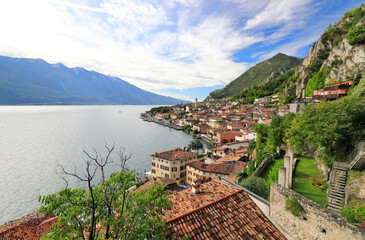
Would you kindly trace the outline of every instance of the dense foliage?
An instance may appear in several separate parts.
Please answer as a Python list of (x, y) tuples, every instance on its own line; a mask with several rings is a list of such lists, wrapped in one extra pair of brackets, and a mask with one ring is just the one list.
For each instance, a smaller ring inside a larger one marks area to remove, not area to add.
[(269, 190), (266, 187), (264, 179), (259, 177), (249, 177), (251, 178), (247, 178), (241, 181), (240, 185), (245, 188), (262, 197), (266, 199), (267, 199), (269, 194)]
[(308, 144), (310, 144), (317, 148), (323, 147), (330, 156), (341, 157), (339, 153), (348, 153), (353, 147), (357, 140), (364, 139), (365, 135), (365, 103), (361, 98), (353, 97), (346, 97), (337, 101), (329, 102), (324, 102), (317, 105), (307, 106), (303, 114), (297, 116), (292, 123), (285, 135), (287, 139), (287, 143), (298, 151), (301, 152), (307, 149)]
[(72, 177), (86, 184), (87, 188), (78, 188), (74, 189), (67, 186), (63, 189), (53, 194), (38, 197), (41, 203), (40, 212), (48, 213), (53, 212), (58, 218), (57, 223), (52, 227), (52, 231), (43, 237), (47, 239), (160, 239), (165, 239), (164, 230), (165, 224), (161, 217), (164, 209), (170, 208), (171, 204), (163, 185), (156, 184), (139, 191), (135, 191), (129, 190), (136, 184), (138, 175), (133, 171), (124, 168), (125, 160), (122, 164), (121, 171), (113, 173), (107, 179), (104, 173), (104, 167), (111, 163), (108, 159), (114, 148), (113, 147), (105, 159), (101, 158), (97, 153), (95, 157), (90, 156), (91, 160), (86, 162), (86, 172), (81, 174), (77, 173), (76, 171), (68, 172), (62, 168), (67, 183), (67, 177)]
[[(240, 76), (230, 83), (224, 88), (213, 92), (210, 95), (214, 98), (232, 97), (247, 89), (252, 89), (263, 84), (268, 81), (269, 83), (278, 76), (286, 72), (290, 69), (300, 64), (300, 62), (303, 60), (298, 58), (294, 57), (287, 56), (279, 53), (273, 57), (265, 61), (259, 63), (245, 72)], [(257, 93), (257, 95), (262, 96), (266, 96), (271, 95), (264, 93), (266, 89), (260, 89), (261, 93)]]
[(203, 149), (203, 145), (199, 139), (195, 139), (197, 140), (192, 140), (188, 145), (187, 147), (191, 150), (195, 150), (198, 151), (199, 149)]
[(252, 175), (256, 169), (261, 163), (264, 159), (276, 153), (279, 146), (286, 141), (286, 137), (285, 133), (290, 127), (292, 122), (295, 117), (294, 113), (288, 113), (286, 116), (282, 117), (277, 116), (273, 117), (270, 125), (259, 124), (255, 125), (254, 130), (257, 134), (257, 139), (249, 144), (249, 154), (255, 156), (248, 162), (247, 173), (248, 175)]
[(289, 210), (294, 216), (298, 216), (300, 213), (304, 212), (304, 210), (299, 203), (299, 200), (295, 197), (291, 197), (286, 200), (286, 210)]
[(351, 221), (365, 228), (365, 206), (358, 205), (358, 206), (347, 207), (342, 209), (341, 214), (342, 216)]
[(314, 74), (312, 78), (310, 78), (307, 84), (305, 96), (309, 96), (313, 95), (314, 90), (321, 89), (325, 86), (325, 81), (327, 76), (330, 72), (332, 68), (331, 67), (329, 68), (324, 69), (326, 70), (321, 69), (321, 70)]
[(266, 186), (269, 191), (271, 186), (271, 185), (274, 181), (274, 183), (278, 183), (279, 169), (282, 166), (284, 166), (284, 159), (282, 158), (274, 160), (268, 164), (260, 175), (265, 181)]
[(156, 107), (152, 108), (149, 112), (153, 115), (155, 115), (157, 113), (169, 113), (170, 109), (170, 107), (166, 106), (159, 106), (161, 107)]
[[(270, 96), (277, 93), (284, 93), (285, 87), (291, 82), (296, 82), (299, 78), (295, 73), (295, 69), (293, 68), (289, 70), (284, 74), (279, 76), (267, 82), (260, 86), (255, 86), (245, 90), (238, 94), (233, 97), (232, 98), (233, 101), (238, 101), (242, 100), (242, 103), (253, 103), (253, 101), (257, 98), (265, 97), (266, 96)], [(288, 89), (288, 94), (296, 95), (295, 94), (295, 90), (294, 85), (292, 88)]]
[(355, 8), (345, 13), (343, 17), (342, 16), (342, 20), (346, 20), (343, 25), (344, 30), (348, 30), (352, 28), (357, 24), (359, 23), (361, 19), (365, 16), (364, 4), (362, 3), (360, 7)]
[(350, 31), (349, 31), (348, 35), (349, 39), (348, 41), (350, 45), (360, 44), (365, 42), (365, 26), (363, 25), (358, 25), (357, 27)]

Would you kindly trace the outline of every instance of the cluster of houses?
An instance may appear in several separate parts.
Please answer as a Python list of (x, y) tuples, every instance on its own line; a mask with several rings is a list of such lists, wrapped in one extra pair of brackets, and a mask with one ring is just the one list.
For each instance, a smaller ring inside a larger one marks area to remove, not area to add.
[[(269, 202), (262, 198), (234, 183), (237, 174), (242, 172), (248, 159), (248, 144), (257, 137), (253, 129), (256, 124), (270, 124), (273, 116), (285, 116), (288, 112), (299, 113), (303, 111), (303, 103), (294, 103), (277, 106), (278, 94), (274, 96), (256, 99), (253, 105), (241, 105), (228, 99), (217, 102), (210, 99), (204, 103), (187, 104), (170, 107), (168, 113), (157, 113), (153, 116), (148, 113), (142, 119), (159, 123), (179, 130), (187, 128), (198, 137), (216, 146), (210, 150), (211, 154), (202, 156), (185, 148), (177, 148), (157, 153), (151, 154), (151, 178), (141, 186), (130, 191), (141, 191), (145, 188), (154, 184), (164, 184), (172, 205), (171, 209), (165, 211), (162, 216), (168, 226), (165, 230), (166, 239), (296, 239), (298, 229), (292, 227), (288, 222), (280, 223), (279, 220), (285, 220), (282, 215), (275, 212), (276, 206), (284, 206), (287, 198), (283, 198), (280, 191), (288, 195), (299, 194), (273, 186), (279, 190), (272, 195)], [(12, 221), (15, 224), (0, 226), (0, 239), (38, 239), (51, 230), (51, 226), (57, 221), (57, 216), (50, 214), (39, 217), (36, 212), (24, 217), (25, 221), (21, 219)], [(353, 81), (349, 81), (319, 90), (314, 91), (313, 100), (333, 100), (346, 94)], [(339, 233), (328, 227), (327, 238), (321, 226), (316, 228), (309, 226), (304, 231), (311, 230), (311, 236), (300, 239), (331, 239)], [(310, 218), (315, 220), (308, 221), (323, 224), (322, 219), (316, 220), (318, 213), (322, 213), (326, 210), (319, 210)], [(302, 225), (308, 219), (292, 218), (295, 227)], [(365, 234), (360, 231), (355, 232), (356, 239), (361, 239)], [(341, 230), (348, 230), (345, 223)], [(325, 222), (329, 219), (332, 225), (333, 219), (327, 217)], [(310, 202), (311, 210), (314, 202)], [(292, 236), (293, 228), (296, 235)]]
[(252, 128), (257, 124), (270, 124), (272, 117), (276, 115), (283, 116), (289, 112), (297, 113), (301, 111), (304, 104), (294, 103), (282, 106), (278, 106), (275, 96), (271, 98), (266, 97), (257, 99), (254, 104), (245, 105), (241, 105), (237, 102), (228, 100), (224, 100), (217, 102), (210, 101), (191, 104), (179, 105), (170, 107), (168, 113), (156, 113), (155, 116), (151, 116), (156, 122), (167, 122), (171, 125), (175, 125), (182, 129), (188, 127), (192, 133), (199, 133), (199, 137), (213, 145), (220, 146), (230, 142), (252, 140), (256, 140), (256, 134)]
[(248, 159), (248, 146), (251, 141), (256, 139), (257, 135), (254, 130), (255, 124), (270, 124), (272, 117), (277, 115), (283, 116), (290, 112), (297, 113), (302, 111), (303, 104), (293, 103), (282, 106), (277, 106), (277, 95), (270, 98), (266, 97), (257, 99), (254, 104), (244, 105), (226, 99), (219, 101), (196, 102), (193, 104), (180, 105), (169, 107), (168, 112), (161, 113), (157, 112), (154, 116), (150, 116), (154, 121), (163, 122), (178, 126), (185, 129), (187, 128), (199, 138), (209, 143), (215, 147), (209, 150), (212, 154), (208, 157), (206, 155), (199, 159), (197, 153), (191, 151), (185, 148), (183, 149), (178, 148), (169, 150), (151, 155), (151, 177), (165, 178), (174, 181), (179, 185), (185, 184), (191, 186), (197, 180), (206, 181), (210, 181), (214, 179), (224, 178), (234, 181), (237, 174), (243, 170)]

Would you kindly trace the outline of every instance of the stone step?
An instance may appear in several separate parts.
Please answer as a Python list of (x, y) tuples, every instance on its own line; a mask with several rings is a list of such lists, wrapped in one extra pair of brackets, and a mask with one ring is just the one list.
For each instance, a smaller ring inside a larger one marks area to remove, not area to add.
[(332, 192), (331, 192), (329, 197), (335, 197), (343, 199), (345, 194), (338, 193)]
[(328, 199), (329, 202), (342, 202), (343, 199), (338, 197), (332, 196), (331, 195)]
[(335, 188), (339, 190), (344, 190), (345, 189), (345, 185), (339, 184), (332, 184), (331, 187), (331, 189), (335, 189)]
[(333, 175), (333, 179), (346, 179), (346, 175)]
[(343, 197), (339, 197), (337, 196), (331, 195), (329, 199), (329, 200), (338, 202), (342, 202), (343, 201)]
[(343, 195), (341, 194), (345, 194), (345, 193), (344, 189), (341, 189), (331, 188), (330, 192), (329, 193), (329, 194), (334, 193), (339, 194)]
[(330, 192), (328, 193), (335, 192), (341, 194), (342, 194), (346, 191), (345, 190), (344, 188), (337, 187), (333, 187), (333, 185), (330, 189)]
[(335, 187), (344, 188), (345, 188), (346, 184), (337, 182), (333, 181), (335, 182), (331, 182), (330, 185), (331, 188)]
[(340, 208), (328, 206), (330, 207), (327, 208), (337, 213), (340, 213), (341, 212)]
[(340, 209), (341, 211), (342, 206), (341, 208), (342, 205), (338, 203), (328, 202), (328, 207), (337, 208), (335, 209)]

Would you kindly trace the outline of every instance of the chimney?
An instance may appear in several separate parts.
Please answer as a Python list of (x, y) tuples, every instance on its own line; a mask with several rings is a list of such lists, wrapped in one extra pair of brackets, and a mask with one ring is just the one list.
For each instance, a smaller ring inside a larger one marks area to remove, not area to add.
[(192, 185), (192, 195), (194, 195), (200, 192), (200, 180), (198, 179), (194, 181)]

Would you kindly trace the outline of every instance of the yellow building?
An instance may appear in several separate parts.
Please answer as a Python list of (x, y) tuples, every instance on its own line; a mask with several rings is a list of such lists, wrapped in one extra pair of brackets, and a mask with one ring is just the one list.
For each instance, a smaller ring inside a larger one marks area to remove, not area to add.
[(197, 161), (197, 154), (189, 151), (178, 148), (154, 154), (151, 155), (151, 175), (155, 177), (162, 177), (170, 179), (175, 180), (180, 184), (187, 182), (186, 181), (186, 164)]

